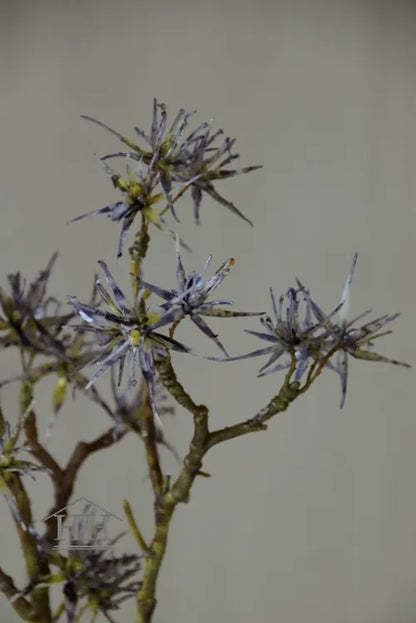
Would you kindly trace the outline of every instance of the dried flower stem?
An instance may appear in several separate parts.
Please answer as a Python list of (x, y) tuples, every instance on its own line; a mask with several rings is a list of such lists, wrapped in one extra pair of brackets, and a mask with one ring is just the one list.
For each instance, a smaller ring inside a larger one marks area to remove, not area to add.
[(131, 282), (134, 300), (136, 297), (138, 292), (139, 284), (137, 278), (140, 277), (141, 267), (142, 262), (146, 256), (150, 239), (148, 233), (148, 228), (149, 224), (142, 213), (141, 229), (135, 235), (133, 246), (129, 249), (132, 260), (130, 269), (132, 274)]
[[(62, 509), (62, 515), (66, 514), (65, 508), (73, 492), (77, 475), (85, 460), (92, 454), (105, 448), (109, 447), (121, 439), (124, 435), (126, 431), (121, 431), (116, 434), (115, 429), (112, 427), (94, 440), (90, 442), (78, 442), (69, 460), (65, 469), (61, 470), (61, 476), (55, 484), (55, 499), (53, 507), (49, 511), (48, 515), (52, 515)], [(47, 530), (45, 536), (50, 543), (56, 539), (56, 534), (57, 526), (55, 521), (50, 521), (47, 526)]]
[(26, 442), (30, 449), (30, 453), (40, 462), (40, 464), (50, 471), (51, 478), (55, 485), (58, 485), (63, 477), (63, 471), (52, 456), (43, 446), (39, 441), (37, 427), (35, 411), (31, 410), (25, 419), (24, 424), (24, 428), (26, 436)]
[[(149, 623), (152, 619), (153, 612), (156, 605), (156, 585), (159, 572), (166, 548), (170, 523), (175, 509), (178, 503), (187, 503), (195, 477), (201, 474), (202, 460), (210, 448), (219, 443), (253, 432), (267, 429), (265, 422), (278, 413), (285, 411), (304, 389), (300, 387), (300, 383), (291, 381), (296, 365), (296, 360), (293, 354), (291, 366), (280, 391), (270, 402), (253, 417), (236, 425), (210, 432), (208, 426), (208, 409), (203, 405), (197, 405), (187, 393), (177, 379), (169, 358), (157, 359), (155, 363), (161, 379), (165, 387), (178, 402), (193, 414), (194, 428), (193, 436), (181, 471), (173, 485), (155, 501), (156, 519), (155, 535), (149, 549), (142, 584), (137, 596), (138, 610), (136, 623)], [(308, 388), (318, 375), (316, 371), (307, 382)]]
[(146, 452), (147, 462), (149, 469), (149, 473), (156, 499), (162, 494), (164, 485), (163, 475), (161, 470), (159, 454), (157, 446), (156, 432), (154, 415), (151, 407), (149, 394), (146, 384), (143, 384), (144, 400), (141, 417), (141, 436), (143, 440)]
[[(21, 479), (16, 473), (10, 472), (6, 472), (3, 477), (8, 490), (10, 492), (17, 510), (13, 513), (13, 517), (25, 559), (27, 573), (30, 581), (38, 581), (39, 577), (49, 574), (49, 567), (38, 551), (36, 539), (33, 532), (33, 524), (30, 500), (22, 483)], [(33, 618), (31, 619), (32, 623), (50, 623), (51, 619), (51, 612), (49, 602), (48, 588), (37, 588), (32, 598)]]
[(123, 505), (124, 511), (126, 515), (131, 531), (135, 538), (141, 549), (145, 554), (149, 554), (149, 547), (145, 541), (138, 526), (133, 514), (130, 503), (126, 500), (124, 500)]
[(25, 621), (32, 621), (35, 615), (34, 609), (28, 600), (22, 596), (19, 596), (19, 591), (15, 586), (12, 578), (9, 576), (0, 568), (0, 589), (6, 597), (6, 598), (10, 600), (12, 606), (17, 614)]

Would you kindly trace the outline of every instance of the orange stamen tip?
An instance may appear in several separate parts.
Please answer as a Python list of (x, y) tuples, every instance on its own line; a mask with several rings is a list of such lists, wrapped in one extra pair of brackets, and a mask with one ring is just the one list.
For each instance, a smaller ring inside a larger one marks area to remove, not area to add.
[(235, 264), (235, 260), (234, 258), (230, 258), (229, 263), (228, 262), (229, 266), (231, 266)]

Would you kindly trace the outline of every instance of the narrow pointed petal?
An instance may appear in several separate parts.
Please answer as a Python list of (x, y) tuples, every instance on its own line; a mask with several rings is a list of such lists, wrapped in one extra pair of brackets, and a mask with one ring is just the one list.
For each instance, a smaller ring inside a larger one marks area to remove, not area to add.
[(158, 286), (149, 283), (143, 280), (139, 280), (136, 275), (131, 274), (141, 283), (141, 285), (144, 287), (165, 300), (170, 301), (175, 298), (175, 294), (171, 291), (166, 290)]
[(106, 207), (95, 210), (85, 213), (67, 221), (68, 224), (71, 223), (75, 222), (88, 217), (91, 216), (99, 214), (104, 214), (110, 212), (111, 212), (112, 206), (106, 206)]
[(122, 291), (117, 284), (114, 279), (107, 265), (103, 260), (99, 260), (98, 263), (102, 269), (105, 274), (106, 279), (113, 292), (117, 305), (122, 312), (126, 314), (130, 312), (130, 306), (128, 301)]
[(183, 287), (186, 280), (185, 275), (185, 271), (182, 262), (181, 258), (180, 249), (179, 236), (176, 235), (176, 242), (175, 240), (176, 248), (176, 257), (177, 261), (176, 266), (176, 273), (177, 283), (180, 291)]
[(244, 331), (262, 339), (277, 344), (279, 343), (279, 339), (277, 336), (251, 330), (245, 329)]
[(134, 150), (140, 153), (145, 153), (141, 148), (131, 141), (113, 129), (102, 122), (96, 119), (86, 115), (81, 115), (81, 118), (85, 119), (94, 123), (105, 129), (117, 137), (120, 141), (124, 143)]
[(266, 376), (270, 374), (273, 374), (282, 370), (290, 368), (291, 362), (290, 360), (286, 362), (283, 362), (268, 370), (258, 374), (257, 376), (260, 377)]
[(343, 407), (345, 403), (347, 387), (348, 373), (348, 359), (346, 351), (339, 351), (337, 355), (337, 370), (340, 378), (341, 384), (341, 389), (342, 395), (341, 399), (340, 408), (344, 408)]
[(202, 332), (214, 341), (227, 358), (228, 354), (225, 348), (222, 344), (218, 338), (217, 334), (214, 333), (201, 317), (197, 316), (191, 316), (191, 319)]
[(191, 197), (193, 201), (194, 215), (194, 219), (197, 225), (201, 224), (200, 223), (200, 207), (202, 199), (202, 191), (200, 187), (195, 184), (193, 184), (191, 190)]
[(338, 316), (338, 324), (341, 326), (345, 325), (349, 312), (350, 305), (351, 289), (352, 281), (357, 261), (358, 255), (359, 254), (355, 253), (349, 274), (341, 296), (341, 307)]
[(242, 360), (250, 358), (252, 358), (266, 354), (272, 353), (275, 349), (275, 348), (276, 347), (273, 346), (264, 348), (242, 355), (230, 357), (225, 361), (235, 361)]
[(120, 234), (117, 252), (117, 257), (119, 258), (122, 256), (125, 239), (127, 235), (128, 231), (132, 224), (135, 216), (134, 212), (124, 218)]
[(232, 212), (241, 218), (253, 227), (253, 222), (249, 219), (231, 202), (227, 200), (223, 197), (215, 190), (214, 186), (210, 183), (205, 182), (203, 185), (201, 183), (201, 188), (206, 192), (214, 199), (222, 205), (228, 208)]

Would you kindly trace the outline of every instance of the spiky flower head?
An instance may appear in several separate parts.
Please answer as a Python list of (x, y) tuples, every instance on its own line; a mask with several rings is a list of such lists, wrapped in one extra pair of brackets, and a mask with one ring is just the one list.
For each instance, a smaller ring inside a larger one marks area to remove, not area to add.
[(152, 330), (176, 323), (187, 316), (193, 321), (195, 325), (217, 345), (226, 356), (228, 355), (223, 345), (201, 316), (222, 317), (235, 317), (261, 315), (254, 312), (237, 312), (220, 308), (219, 305), (231, 305), (232, 301), (226, 299), (210, 301), (207, 300), (211, 293), (218, 288), (230, 271), (231, 266), (236, 262), (233, 258), (224, 263), (211, 277), (205, 276), (212, 260), (212, 255), (208, 257), (202, 272), (198, 273), (194, 271), (186, 276), (181, 257), (179, 242), (177, 238), (176, 245), (177, 264), (176, 269), (177, 289), (167, 290), (143, 281), (142, 284), (148, 289), (166, 301), (160, 307), (163, 312), (159, 320), (153, 325)]
[[(57, 553), (49, 548), (45, 552), (49, 555), (51, 566), (59, 566), (59, 572), (50, 576), (49, 583), (63, 583), (63, 591), (66, 615), (68, 623), (75, 623), (86, 606), (95, 617), (99, 612), (111, 623), (115, 623), (109, 612), (117, 610), (124, 601), (135, 596), (140, 586), (140, 582), (137, 578), (137, 574), (141, 567), (140, 557), (135, 554), (125, 554), (117, 555), (113, 549), (114, 545), (125, 533), (120, 534), (108, 543), (104, 538), (102, 525), (96, 526), (92, 538), (88, 543), (74, 539), (72, 533), (67, 557)], [(89, 513), (89, 508), (87, 504), (82, 514), (87, 517)]]
[(54, 253), (45, 268), (32, 283), (27, 284), (19, 272), (7, 275), (10, 287), (10, 294), (0, 287), (0, 347), (18, 346), (46, 354), (55, 354), (60, 355), (62, 351), (62, 343), (57, 338), (62, 328), (72, 315), (59, 315), (60, 305), (58, 301), (52, 297), (46, 297), (47, 284), (58, 253)]
[(310, 363), (318, 358), (322, 349), (322, 322), (313, 322), (311, 304), (309, 298), (299, 297), (300, 289), (289, 288), (286, 294), (281, 296), (277, 305), (273, 290), (270, 288), (273, 317), (267, 316), (260, 319), (265, 331), (260, 332), (251, 330), (245, 331), (267, 342), (268, 346), (241, 356), (231, 358), (230, 360), (245, 359), (265, 355), (270, 355), (269, 360), (259, 369), (259, 376), (264, 376), (291, 367), (294, 357), (297, 361), (295, 376), (295, 381), (300, 381)]
[(217, 138), (224, 133), (222, 129), (212, 133), (212, 120), (201, 124), (185, 137), (185, 132), (192, 112), (187, 113), (181, 108), (171, 126), (167, 130), (167, 115), (165, 105), (153, 100), (153, 116), (149, 135), (137, 127), (134, 128), (139, 137), (143, 139), (147, 145), (144, 149), (137, 144), (96, 119), (83, 115), (83, 117), (103, 127), (121, 140), (132, 151), (111, 153), (101, 158), (103, 160), (116, 157), (123, 157), (143, 163), (156, 173), (172, 215), (177, 220), (174, 204), (175, 200), (172, 196), (173, 185), (179, 184), (181, 194), (184, 188), (191, 187), (191, 194), (193, 199), (195, 220), (199, 223), (199, 212), (202, 196), (204, 192), (249, 223), (253, 223), (239, 211), (234, 204), (219, 194), (214, 186), (213, 181), (224, 179), (260, 168), (259, 166), (251, 166), (238, 169), (223, 168), (240, 156), (231, 152), (236, 140), (228, 137), (219, 145), (214, 145)]
[(87, 388), (91, 386), (104, 371), (119, 363), (118, 383), (121, 383), (126, 357), (130, 362), (130, 386), (136, 385), (136, 368), (139, 368), (147, 384), (154, 414), (158, 414), (154, 400), (154, 375), (153, 356), (155, 352), (163, 357), (167, 350), (171, 349), (176, 351), (190, 353), (190, 349), (175, 340), (154, 331), (152, 326), (159, 318), (147, 313), (143, 288), (139, 288), (135, 301), (131, 305), (115, 281), (105, 262), (99, 261), (112, 294), (107, 291), (99, 280), (96, 284), (97, 289), (108, 310), (102, 309), (81, 303), (74, 297), (68, 297), (78, 316), (85, 322), (72, 328), (78, 331), (88, 331), (93, 333), (98, 344), (102, 349), (100, 354), (91, 363), (95, 363), (98, 367), (97, 371), (88, 383)]
[[(30, 461), (24, 460), (17, 456), (21, 452), (26, 452), (30, 451), (30, 447), (26, 446), (19, 446), (18, 442), (27, 412), (21, 415), (13, 431), (9, 421), (5, 420), (0, 407), (0, 488), (5, 490), (5, 479), (7, 473), (14, 473), (20, 476), (29, 475), (33, 477), (33, 473), (37, 471), (44, 471), (45, 468)], [(6, 499), (11, 499), (6, 494)]]
[(162, 193), (155, 192), (158, 181), (158, 176), (153, 170), (144, 165), (143, 161), (139, 161), (135, 174), (128, 166), (126, 179), (115, 172), (104, 162), (105, 169), (110, 176), (114, 186), (121, 191), (123, 200), (96, 210), (83, 214), (68, 221), (73, 222), (98, 214), (104, 214), (113, 221), (122, 223), (118, 245), (117, 256), (121, 257), (126, 236), (137, 214), (140, 213), (144, 219), (162, 231), (167, 231), (172, 237), (176, 234), (167, 226), (165, 220), (153, 207), (162, 197)]
[(348, 375), (348, 355), (358, 359), (370, 361), (385, 362), (406, 367), (411, 365), (381, 355), (371, 350), (374, 345), (373, 340), (391, 333), (391, 330), (381, 331), (383, 327), (397, 318), (401, 313), (387, 314), (379, 317), (358, 327), (354, 327), (356, 322), (371, 313), (371, 309), (367, 310), (351, 320), (347, 320), (351, 295), (351, 287), (358, 256), (356, 252), (341, 297), (341, 301), (337, 308), (340, 312), (334, 317), (334, 312), (328, 316), (321, 309), (310, 297), (309, 292), (305, 292), (314, 315), (321, 325), (325, 326), (325, 350), (330, 351), (336, 350), (335, 363), (330, 358), (325, 365), (336, 372), (340, 376), (342, 394), (340, 407), (344, 405), (346, 396)]
[(312, 298), (308, 289), (297, 279), (297, 288), (289, 288), (285, 297), (281, 296), (277, 306), (272, 289), (270, 290), (274, 319), (269, 316), (259, 319), (267, 332), (246, 331), (270, 344), (266, 347), (240, 356), (229, 358), (230, 361), (266, 355), (270, 355), (268, 361), (260, 368), (259, 377), (292, 367), (295, 359), (296, 366), (294, 380), (299, 382), (308, 368), (314, 375), (308, 374), (308, 381), (317, 376), (324, 367), (334, 370), (340, 377), (342, 390), (341, 408), (345, 401), (348, 371), (348, 355), (358, 359), (387, 362), (408, 367), (409, 365), (380, 355), (370, 350), (375, 339), (392, 331), (379, 332), (386, 324), (397, 318), (400, 314), (386, 315), (382, 316), (357, 328), (353, 328), (354, 323), (372, 311), (367, 311), (350, 321), (347, 320), (353, 275), (357, 260), (355, 253), (349, 274), (339, 302), (330, 314), (326, 314)]

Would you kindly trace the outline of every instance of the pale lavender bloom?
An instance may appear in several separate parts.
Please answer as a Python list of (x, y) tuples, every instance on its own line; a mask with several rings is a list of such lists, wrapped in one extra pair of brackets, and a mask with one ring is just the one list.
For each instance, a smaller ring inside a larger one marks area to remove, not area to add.
[[(42, 466), (29, 461), (18, 458), (17, 455), (21, 452), (26, 452), (30, 451), (30, 447), (26, 446), (18, 446), (17, 444), (25, 417), (25, 415), (21, 416), (13, 432), (9, 422), (3, 418), (0, 410), (0, 478), (6, 472), (13, 472), (20, 476), (29, 475), (33, 477), (33, 472), (40, 471), (49, 471)], [(5, 496), (9, 499), (10, 496)]]
[[(103, 538), (101, 534), (103, 528), (99, 526), (93, 537), (93, 541), (84, 548), (80, 547), (80, 543), (72, 538), (69, 549), (69, 556), (61, 573), (64, 577), (63, 593), (65, 598), (65, 610), (68, 622), (75, 623), (77, 608), (81, 600), (86, 599), (90, 602), (94, 609), (98, 609), (109, 623), (116, 623), (109, 613), (118, 609), (125, 600), (135, 596), (140, 585), (140, 581), (136, 577), (141, 567), (141, 557), (135, 554), (128, 554), (116, 555), (111, 548), (125, 533), (120, 534), (108, 544), (103, 544)], [(88, 516), (89, 511), (88, 504), (82, 513)]]
[[(105, 214), (114, 222), (122, 222), (117, 254), (119, 258), (122, 254), (125, 238), (137, 214), (150, 208), (153, 200), (152, 194), (158, 182), (158, 177), (153, 170), (145, 167), (141, 160), (138, 165), (135, 178), (128, 169), (129, 182), (124, 181), (121, 176), (116, 174), (108, 165), (104, 163), (106, 171), (111, 177), (115, 187), (122, 191), (123, 195), (123, 200), (96, 210), (91, 211), (74, 218), (69, 221), (71, 223), (98, 214)], [(163, 228), (164, 220), (156, 216), (153, 223), (160, 228)]]
[(397, 318), (401, 314), (384, 315), (357, 328), (353, 328), (354, 324), (373, 310), (367, 310), (351, 320), (347, 320), (353, 276), (358, 256), (356, 252), (344, 289), (341, 296), (341, 300), (335, 311), (340, 310), (335, 320), (331, 320), (334, 311), (328, 317), (310, 297), (308, 292), (304, 290), (311, 308), (316, 318), (325, 329), (325, 349), (328, 354), (332, 350), (336, 350), (336, 360), (334, 364), (330, 359), (325, 364), (328, 368), (334, 370), (340, 377), (342, 394), (340, 407), (342, 408), (345, 402), (348, 376), (348, 354), (357, 359), (386, 362), (407, 367), (411, 365), (377, 354), (369, 349), (373, 347), (373, 340), (384, 335), (391, 334), (391, 330), (379, 332), (383, 327)]
[(203, 271), (199, 273), (193, 271), (186, 277), (180, 254), (179, 242), (177, 238), (176, 247), (177, 265), (176, 269), (177, 285), (177, 290), (166, 290), (141, 280), (142, 285), (166, 301), (160, 307), (163, 312), (161, 317), (156, 323), (152, 325), (151, 330), (177, 322), (188, 316), (203, 333), (213, 340), (223, 353), (228, 357), (226, 350), (214, 332), (210, 328), (201, 316), (222, 317), (235, 317), (259, 315), (259, 313), (247, 312), (236, 312), (219, 308), (218, 305), (232, 305), (232, 300), (222, 300), (206, 301), (213, 291), (217, 289), (228, 274), (235, 260), (231, 259), (223, 264), (210, 278), (206, 278), (206, 273), (212, 259), (211, 254), (207, 259)]
[(176, 351), (190, 353), (190, 349), (173, 339), (155, 332), (150, 324), (142, 303), (143, 288), (141, 286), (133, 306), (128, 301), (119, 287), (114, 280), (105, 262), (98, 261), (105, 274), (106, 280), (112, 291), (111, 296), (98, 280), (96, 286), (103, 301), (111, 311), (105, 311), (80, 302), (74, 297), (69, 297), (70, 302), (79, 316), (84, 320), (84, 324), (71, 327), (78, 331), (89, 331), (94, 333), (97, 342), (103, 349), (99, 356), (87, 364), (94, 363), (98, 366), (98, 370), (88, 383), (88, 389), (105, 370), (119, 363), (119, 369), (118, 382), (121, 383), (125, 362), (128, 357), (130, 364), (130, 386), (136, 385), (135, 374), (136, 366), (140, 369), (149, 389), (149, 394), (153, 410), (157, 417), (157, 411), (154, 402), (154, 374), (153, 357), (155, 353), (164, 356), (167, 350), (171, 349)]
[(220, 146), (214, 146), (215, 139), (224, 132), (220, 129), (212, 134), (212, 121), (203, 123), (184, 138), (184, 134), (189, 118), (194, 113), (186, 113), (182, 108), (168, 131), (167, 128), (167, 116), (165, 104), (159, 104), (154, 98), (153, 107), (153, 117), (149, 136), (135, 126), (136, 133), (147, 143), (149, 151), (147, 151), (106, 125), (90, 117), (83, 117), (103, 127), (116, 136), (133, 151), (118, 152), (105, 155), (102, 160), (115, 157), (122, 157), (145, 162), (152, 170), (157, 171), (161, 185), (167, 199), (172, 215), (177, 219), (171, 194), (173, 184), (178, 183), (182, 186), (191, 186), (191, 193), (194, 205), (195, 220), (199, 223), (199, 210), (203, 191), (252, 225), (252, 222), (239, 211), (234, 204), (220, 195), (213, 185), (213, 181), (228, 178), (241, 173), (246, 173), (261, 167), (251, 166), (238, 169), (224, 169), (228, 164), (240, 156), (231, 152), (235, 140), (227, 137)]
[(53, 354), (60, 359), (68, 359), (65, 354), (65, 346), (68, 340), (68, 335), (62, 336), (61, 331), (67, 322), (72, 318), (73, 314), (59, 315), (61, 305), (55, 298), (46, 296), (47, 284), (58, 253), (54, 253), (46, 266), (34, 281), (28, 284), (19, 272), (8, 275), (10, 294), (0, 286), (0, 348), (6, 348), (12, 346), (21, 346), (32, 350), (33, 354), (40, 353), (47, 355)]
[[(264, 376), (291, 367), (293, 355), (296, 359), (297, 363), (295, 375), (295, 381), (300, 381), (310, 362), (318, 359), (322, 346), (321, 330), (322, 332), (323, 322), (313, 323), (310, 299), (306, 297), (303, 313), (301, 317), (298, 295), (300, 291), (290, 287), (286, 294), (286, 304), (284, 294), (280, 298), (277, 305), (273, 291), (270, 287), (270, 293), (274, 318), (267, 316), (259, 320), (267, 332), (247, 330), (245, 331), (269, 343), (268, 346), (244, 355), (230, 358), (230, 360), (237, 360), (266, 355), (271, 355), (266, 363), (260, 368), (258, 376)], [(284, 361), (278, 361), (285, 356)]]

